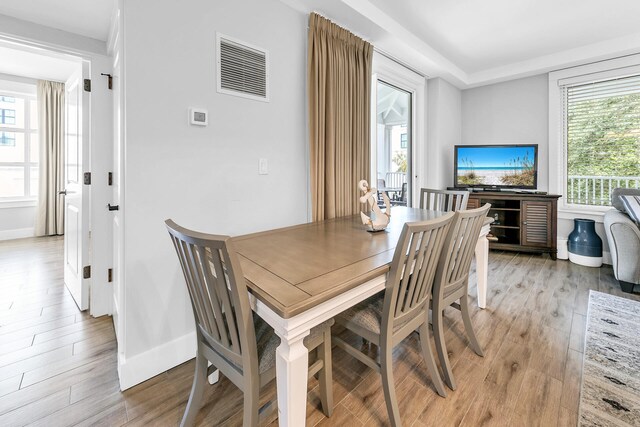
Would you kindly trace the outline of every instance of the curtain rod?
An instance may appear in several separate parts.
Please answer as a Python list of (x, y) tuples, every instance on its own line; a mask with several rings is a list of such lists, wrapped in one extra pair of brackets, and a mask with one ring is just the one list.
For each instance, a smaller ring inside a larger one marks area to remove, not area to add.
[(427, 79), (430, 77), (429, 76), (421, 72), (404, 62), (400, 60), (388, 53), (374, 46), (374, 51), (394, 62), (421, 76), (422, 77)]

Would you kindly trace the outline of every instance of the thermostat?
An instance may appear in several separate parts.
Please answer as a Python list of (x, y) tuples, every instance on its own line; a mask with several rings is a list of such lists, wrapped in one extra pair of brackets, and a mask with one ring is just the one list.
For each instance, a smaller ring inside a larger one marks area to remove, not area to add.
[(208, 111), (204, 109), (196, 108), (189, 108), (189, 123), (193, 125), (206, 126), (208, 123)]

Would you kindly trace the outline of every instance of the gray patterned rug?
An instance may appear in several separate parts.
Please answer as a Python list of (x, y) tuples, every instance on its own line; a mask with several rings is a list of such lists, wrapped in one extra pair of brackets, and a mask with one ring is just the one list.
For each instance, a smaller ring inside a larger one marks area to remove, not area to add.
[(591, 290), (589, 298), (580, 404), (579, 426), (640, 426), (640, 303), (631, 300), (593, 291)]

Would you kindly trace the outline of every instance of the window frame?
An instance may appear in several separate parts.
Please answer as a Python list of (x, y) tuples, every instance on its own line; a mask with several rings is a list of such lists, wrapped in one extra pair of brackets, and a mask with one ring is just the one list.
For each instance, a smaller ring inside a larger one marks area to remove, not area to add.
[(591, 82), (640, 74), (640, 55), (631, 55), (629, 56), (565, 69), (549, 73), (549, 191), (562, 196), (558, 204), (558, 218), (567, 219), (573, 219), (579, 217), (595, 220), (602, 223), (605, 211), (611, 210), (611, 206), (599, 206), (572, 204), (567, 202), (567, 147), (565, 139), (565, 126), (564, 107), (566, 86), (589, 83)]
[(40, 159), (31, 159), (31, 151), (32, 135), (37, 134), (37, 122), (34, 127), (31, 122), (31, 102), (36, 101), (35, 84), (32, 93), (15, 92), (11, 90), (0, 90), (0, 97), (9, 97), (15, 100), (20, 99), (24, 100), (24, 120), (23, 127), (19, 127), (15, 124), (6, 124), (0, 123), (0, 132), (19, 134), (24, 136), (24, 162), (4, 162), (0, 160), (0, 167), (19, 167), (23, 169), (24, 181), (23, 196), (2, 196), (0, 193), (0, 207), (6, 207), (31, 206), (38, 198), (38, 194), (31, 194), (31, 169), (39, 166)]

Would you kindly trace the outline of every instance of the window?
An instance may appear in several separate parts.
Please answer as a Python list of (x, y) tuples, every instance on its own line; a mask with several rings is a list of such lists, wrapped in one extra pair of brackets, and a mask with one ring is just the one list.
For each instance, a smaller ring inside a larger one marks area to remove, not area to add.
[[(0, 88), (0, 200), (31, 199), (37, 196), (38, 188), (38, 171), (39, 149), (37, 129), (36, 97), (31, 94), (5, 94)], [(32, 92), (35, 93), (35, 85)]]
[(400, 146), (402, 149), (406, 149), (407, 147), (407, 133), (403, 133), (402, 135), (401, 133), (400, 142), (401, 142)]
[(574, 205), (601, 206), (609, 206), (611, 192), (615, 187), (640, 188), (640, 75), (635, 75), (563, 86), (563, 126), (566, 169), (566, 203)]
[(11, 109), (0, 109), (0, 124), (4, 124), (15, 125), (15, 110)]
[(9, 132), (0, 132), (0, 146), (15, 146), (15, 133)]

